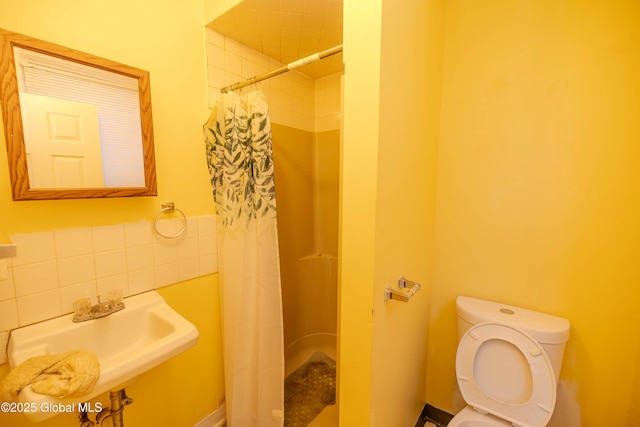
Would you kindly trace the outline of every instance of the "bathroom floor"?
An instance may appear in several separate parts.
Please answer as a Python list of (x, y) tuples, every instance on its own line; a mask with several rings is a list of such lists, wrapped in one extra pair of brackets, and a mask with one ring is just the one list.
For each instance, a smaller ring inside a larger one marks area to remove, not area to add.
[(454, 416), (443, 411), (428, 404), (426, 404), (415, 426), (416, 427), (446, 427), (453, 417)]
[(328, 426), (335, 425), (335, 416), (331, 413), (338, 411), (325, 410), (330, 407), (335, 407), (336, 379), (336, 364), (334, 360), (322, 352), (315, 352), (308, 360), (285, 378), (285, 427)]

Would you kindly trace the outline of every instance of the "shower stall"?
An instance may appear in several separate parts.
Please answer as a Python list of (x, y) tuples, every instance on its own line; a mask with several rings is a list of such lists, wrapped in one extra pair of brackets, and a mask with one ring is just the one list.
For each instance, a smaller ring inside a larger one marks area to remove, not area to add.
[(337, 425), (336, 390), (337, 272), (338, 200), (339, 154), (340, 130), (309, 132), (272, 123), (273, 155), (278, 214), (277, 218), (280, 258), (284, 329), (285, 381), (285, 426)]
[[(207, 26), (207, 43), (210, 104), (214, 103), (221, 91), (249, 85), (245, 90), (262, 89), (269, 106), (271, 121), (283, 314), (285, 373), (285, 426), (337, 425), (337, 409), (335, 404), (337, 321), (339, 167), (340, 163), (342, 62), (342, 1), (309, 3), (303, 17), (296, 2), (287, 5), (297, 10), (285, 10), (278, 0), (272, 0), (280, 14), (259, 9), (270, 5), (271, 0), (258, 3), (240, 3)], [(303, 386), (288, 386), (288, 381), (307, 366), (331, 376), (332, 391), (321, 393), (321, 408), (302, 421), (287, 415), (291, 400), (287, 393), (293, 390), (305, 400), (309, 400)], [(274, 32), (274, 37), (262, 37), (270, 43), (259, 46), (251, 40), (264, 32)], [(285, 30), (299, 34), (299, 40), (281, 36)], [(318, 28), (308, 27), (307, 22), (318, 23)], [(293, 63), (302, 63), (289, 72)], [(309, 64), (306, 55), (316, 61)], [(289, 58), (284, 54), (296, 51)], [(290, 20), (299, 16), (299, 22)], [(252, 22), (243, 27), (238, 24)], [(260, 83), (253, 86), (259, 76)]]
[(272, 129), (278, 216), (278, 230), (283, 300), (285, 358), (285, 370), (287, 375), (317, 351), (321, 351), (335, 360), (337, 317), (337, 257), (339, 150), (340, 134), (338, 129), (321, 132), (309, 132), (273, 124)]

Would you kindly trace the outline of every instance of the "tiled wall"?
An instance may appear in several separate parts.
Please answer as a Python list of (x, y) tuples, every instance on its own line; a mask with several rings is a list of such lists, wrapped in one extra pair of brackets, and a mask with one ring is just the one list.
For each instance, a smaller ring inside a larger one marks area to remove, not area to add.
[(315, 81), (316, 86), (315, 95), (315, 112), (316, 116), (315, 121), (316, 125), (314, 130), (317, 132), (340, 129), (341, 109), (341, 78), (342, 74), (335, 74), (326, 77), (320, 78)]
[[(340, 75), (338, 74), (316, 80), (300, 72), (294, 70), (260, 82), (259, 86), (263, 91), (269, 104), (272, 122), (311, 132), (317, 132), (339, 128), (340, 95)], [(212, 30), (206, 29), (209, 90), (209, 105), (214, 105), (221, 88), (279, 68), (285, 65), (257, 51)]]
[[(90, 297), (95, 304), (97, 295), (104, 295), (109, 289), (121, 289), (125, 297), (217, 271), (216, 228), (215, 215), (187, 218), (185, 231), (178, 239), (167, 239), (159, 236), (150, 221), (86, 228), (64, 229), (44, 232), (10, 235), (11, 241), (17, 245), (17, 257), (8, 259), (7, 279), (0, 281), (0, 332), (73, 312), (72, 304), (77, 298)], [(175, 235), (184, 225), (184, 219), (172, 218), (157, 221), (158, 230), (163, 234), (169, 236)]]

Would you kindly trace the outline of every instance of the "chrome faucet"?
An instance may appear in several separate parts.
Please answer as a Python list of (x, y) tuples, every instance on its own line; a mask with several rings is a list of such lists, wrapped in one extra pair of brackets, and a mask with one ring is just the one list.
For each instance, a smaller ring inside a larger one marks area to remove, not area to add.
[(76, 323), (98, 318), (106, 316), (118, 311), (122, 310), (125, 306), (122, 300), (121, 292), (114, 295), (110, 295), (109, 301), (103, 302), (102, 303), (100, 294), (97, 296), (98, 300), (98, 304), (92, 305), (89, 298), (83, 298), (75, 301), (74, 304), (75, 313), (72, 320)]

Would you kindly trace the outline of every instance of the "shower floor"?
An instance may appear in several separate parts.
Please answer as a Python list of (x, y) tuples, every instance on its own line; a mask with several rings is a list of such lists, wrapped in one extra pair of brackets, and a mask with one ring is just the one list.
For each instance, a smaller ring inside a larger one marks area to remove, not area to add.
[[(335, 396), (335, 363), (336, 353), (335, 349), (336, 337), (332, 334), (312, 334), (301, 339), (288, 346), (285, 350), (285, 373), (286, 377), (285, 384), (285, 427), (338, 427), (338, 404), (316, 404), (315, 409), (313, 403), (307, 401), (307, 397), (312, 395), (308, 392), (314, 389), (325, 391), (324, 399), (330, 401), (332, 396)], [(300, 381), (287, 383), (287, 380), (293, 379), (296, 372), (298, 381), (306, 371), (309, 379), (317, 375), (316, 385), (311, 381), (306, 385), (296, 383)], [(295, 410), (291, 412), (293, 400), (298, 400)], [(306, 411), (313, 411), (313, 414), (305, 414)], [(309, 362), (319, 362), (311, 366)], [(331, 391), (327, 392), (327, 383)], [(299, 392), (291, 394), (291, 391)], [(289, 391), (286, 390), (289, 384)], [(320, 414), (317, 409), (321, 409)]]
[(335, 406), (336, 400), (336, 366), (335, 361), (322, 352), (316, 352), (302, 365), (285, 379), (285, 418), (284, 423), (285, 427), (306, 427), (328, 406)]

